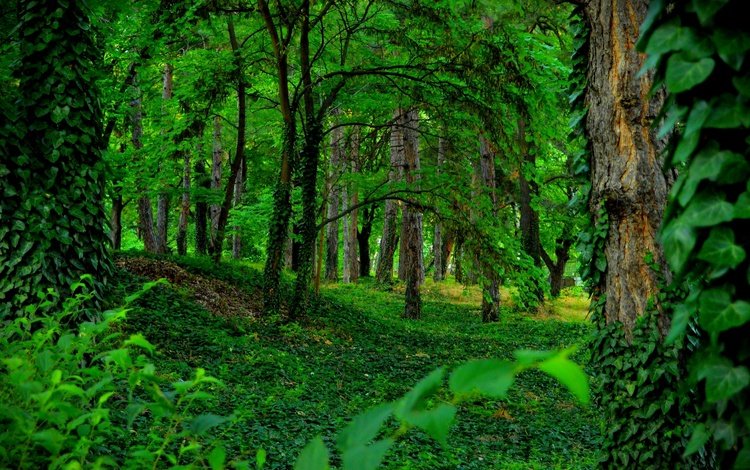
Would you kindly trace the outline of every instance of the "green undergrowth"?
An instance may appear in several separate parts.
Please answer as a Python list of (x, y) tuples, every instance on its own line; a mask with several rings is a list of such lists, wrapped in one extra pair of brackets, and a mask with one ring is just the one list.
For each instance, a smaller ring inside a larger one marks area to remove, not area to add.
[[(402, 320), (403, 296), (396, 290), (389, 292), (377, 289), (366, 279), (355, 285), (331, 284), (321, 286), (321, 295), (304, 322), (284, 325), (274, 319), (219, 318), (192, 301), (188, 289), (160, 285), (143, 297), (128, 315), (126, 329), (143, 333), (157, 348), (154, 364), (171, 380), (188, 379), (198, 366), (225, 383), (204, 411), (227, 416), (233, 412), (240, 418), (223, 432), (229, 454), (254, 460), (258, 448), (267, 452), (265, 468), (290, 468), (303, 446), (319, 433), (332, 448), (335, 433), (343, 428), (349, 418), (374, 405), (398, 398), (437, 366), (452, 366), (472, 358), (512, 359), (512, 352), (519, 349), (553, 350), (584, 343), (591, 326), (580, 320), (549, 315), (531, 316), (502, 307), (500, 323), (491, 325), (482, 324), (478, 304), (460, 300), (476, 294), (450, 282), (426, 285), (422, 321)], [(559, 383), (537, 371), (527, 371), (519, 377), (507, 400), (480, 400), (460, 405), (459, 418), (450, 435), (447, 450), (420, 432), (411, 432), (400, 439), (385, 459), (386, 468), (412, 469), (463, 468), (594, 468), (598, 458), (598, 415), (595, 408), (582, 407)], [(169, 258), (192, 273), (223, 280), (251, 293), (263, 283), (259, 271), (241, 264), (225, 263), (218, 267), (198, 258)], [(120, 295), (137, 290), (144, 280), (120, 271)], [(587, 358), (580, 351), (572, 359), (583, 364)]]

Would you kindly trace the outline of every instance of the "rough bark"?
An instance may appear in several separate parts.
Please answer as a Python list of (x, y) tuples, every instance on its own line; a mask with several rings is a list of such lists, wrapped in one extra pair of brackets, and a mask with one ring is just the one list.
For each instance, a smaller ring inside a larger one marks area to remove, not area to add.
[(544, 249), (541, 250), (541, 255), (550, 273), (550, 294), (553, 298), (559, 296), (560, 292), (563, 287), (563, 280), (565, 267), (570, 255), (569, 251), (574, 239), (569, 238), (558, 238), (556, 241), (555, 258), (554, 262)]
[[(397, 201), (387, 200), (385, 204), (384, 214), (383, 233), (380, 244), (378, 262), (376, 272), (376, 281), (381, 284), (390, 284), (392, 280), (395, 251), (398, 240), (398, 215), (399, 207)], [(390, 158), (389, 183), (399, 182), (404, 159), (404, 141), (403, 130), (404, 114), (400, 108), (394, 112), (394, 124), (391, 128), (390, 145)]]
[[(443, 259), (444, 248), (443, 245), (443, 227), (441, 222), (438, 217), (435, 222), (434, 228), (433, 243), (434, 271), (433, 279), (437, 282), (445, 279), (445, 263)], [(440, 174), (441, 169), (445, 163), (447, 142), (445, 138), (441, 137), (440, 136), (438, 144), (437, 167), (437, 173)]]
[[(338, 215), (340, 194), (341, 193), (339, 181), (341, 174), (341, 157), (343, 137), (343, 127), (337, 127), (331, 131), (331, 145), (330, 170), (327, 185), (328, 195), (327, 218), (332, 218)], [(327, 280), (335, 281), (338, 280), (339, 236), (339, 220), (335, 220), (327, 225), (326, 230), (326, 263), (325, 276)], [(336, 109), (331, 113), (336, 117), (340, 112)]]
[(183, 191), (181, 199), (181, 208), (178, 226), (178, 231), (176, 240), (178, 253), (179, 255), (183, 256), (187, 254), (187, 229), (190, 211), (190, 194), (191, 170), (190, 153), (186, 151), (183, 157), (184, 161), (183, 174)]
[[(348, 215), (344, 217), (344, 270), (342, 278), (344, 283), (356, 282), (359, 276), (359, 260), (357, 250), (358, 245), (357, 241), (358, 223), (358, 209), (354, 209)], [(348, 166), (352, 174), (356, 174), (359, 170), (359, 134), (357, 129), (354, 129), (351, 136), (350, 149), (347, 160)], [(357, 206), (358, 202), (358, 190), (355, 183), (349, 183), (347, 187), (345, 199), (347, 203), (346, 209)]]
[(369, 277), (371, 268), (370, 247), (370, 240), (375, 212), (375, 207), (365, 207), (363, 210), (362, 225), (361, 223), (362, 229), (357, 234), (358, 247), (359, 251), (359, 269), (360, 267), (359, 276), (362, 277)]
[[(424, 280), (423, 237), (422, 213), (410, 202), (405, 205), (403, 211), (401, 241), (403, 248), (399, 263), (404, 269), (404, 279), (406, 283), (406, 303), (404, 317), (418, 319), (421, 314), (421, 304), (420, 287)], [(407, 112), (406, 128), (404, 132), (404, 178), (409, 188), (419, 189), (419, 176), (420, 164), (419, 155), (418, 112), (415, 108)]]
[[(212, 192), (219, 192), (221, 188), (222, 165), (224, 154), (222, 146), (221, 133), (221, 117), (215, 116), (213, 123), (212, 163), (210, 186)], [(221, 208), (220, 204), (210, 204), (210, 242), (211, 246), (215, 245), (218, 224)]]
[[(166, 191), (161, 191), (157, 197), (156, 235), (157, 239), (157, 252), (163, 254), (168, 252), (168, 221), (170, 200), (170, 196)], [(171, 64), (166, 64), (163, 73), (163, 88), (162, 99), (165, 101), (172, 99), (173, 89), (173, 68)], [(161, 161), (159, 167), (161, 172)]]
[[(236, 178), (235, 185), (233, 207), (237, 208), (241, 202), (242, 194), (244, 187), (246, 171), (246, 161), (243, 157), (243, 161), (240, 167), (240, 169)], [(232, 255), (234, 259), (241, 259), (242, 244), (240, 231), (240, 227), (235, 225), (233, 228), (232, 247)]]
[[(663, 172), (660, 156), (664, 143), (655, 137), (656, 129), (652, 124), (663, 102), (664, 93), (649, 94), (653, 79), (651, 72), (638, 76), (646, 57), (636, 51), (635, 44), (639, 36), (639, 28), (648, 8), (648, 0), (623, 0), (611, 1), (595, 0), (586, 4), (585, 12), (591, 28), (589, 58), (586, 129), (591, 147), (592, 190), (590, 204), (591, 213), (596, 217), (600, 207), (605, 207), (609, 218), (609, 227), (604, 249), (607, 267), (599, 288), (600, 294), (607, 296), (603, 314), (608, 322), (621, 321), (628, 332), (632, 331), (637, 317), (645, 312), (650, 298), (655, 300), (659, 287), (657, 276), (645, 261), (646, 254), (651, 253), (666, 275), (663, 253), (657, 237), (668, 192), (668, 181)], [(664, 315), (660, 327), (666, 333), (668, 321)]]
[[(500, 280), (493, 263), (486, 261), (479, 253), (478, 260), (483, 272), (482, 281), (483, 296), (482, 297), (482, 318), (483, 322), (491, 322), (498, 321), (499, 317), (499, 306), (500, 302), (499, 293), (499, 286)], [(496, 189), (495, 158), (495, 154), (490, 143), (484, 136), (480, 136), (480, 158), (478, 167), (479, 171), (479, 179), (490, 201), (491, 212), (493, 219), (497, 219), (498, 215), (498, 197)]]

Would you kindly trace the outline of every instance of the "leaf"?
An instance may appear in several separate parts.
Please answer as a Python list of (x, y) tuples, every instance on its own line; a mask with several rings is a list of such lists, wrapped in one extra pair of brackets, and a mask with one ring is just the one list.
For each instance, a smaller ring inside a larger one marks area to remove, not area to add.
[(704, 193), (699, 194), (689, 203), (684, 212), (678, 220), (687, 226), (696, 227), (708, 227), (716, 225), (732, 220), (733, 216), (733, 205), (725, 200), (724, 195), (720, 193)]
[(689, 116), (687, 120), (683, 136), (687, 136), (693, 134), (699, 131), (705, 122), (711, 112), (711, 108), (705, 100), (700, 100), (695, 103), (692, 108)]
[(143, 335), (139, 333), (140, 334), (135, 334), (131, 335), (129, 339), (124, 342), (125, 345), (132, 345), (137, 346), (148, 351), (152, 354), (155, 350), (155, 346), (148, 341)]
[(563, 351), (562, 353), (539, 364), (538, 368), (549, 375), (555, 378), (561, 383), (566, 386), (571, 393), (583, 404), (588, 404), (590, 400), (588, 378), (579, 365), (567, 358), (568, 352)]
[(745, 219), (750, 218), (750, 191), (745, 191), (739, 196), (737, 201), (734, 206), (734, 218), (739, 219)]
[(677, 338), (681, 337), (685, 332), (688, 324), (692, 316), (692, 310), (688, 308), (686, 304), (682, 303), (676, 307), (673, 315), (669, 332), (665, 340), (665, 344), (669, 345), (673, 344)]
[(225, 468), (226, 454), (226, 449), (220, 445), (213, 448), (207, 456), (207, 460), (212, 470), (221, 470)]
[(750, 320), (750, 303), (743, 301), (737, 301), (728, 305), (717, 314), (704, 316), (701, 310), (701, 326), (710, 333), (719, 333), (723, 331), (743, 325)]
[(382, 462), (387, 452), (394, 442), (392, 439), (385, 439), (376, 442), (371, 445), (362, 445), (351, 448), (342, 454), (343, 470), (374, 470), (378, 468)]
[(667, 261), (675, 275), (679, 275), (683, 270), (696, 243), (697, 237), (694, 229), (684, 224), (679, 219), (669, 223), (662, 234), (662, 241), (664, 245), (664, 251)]
[(348, 449), (365, 445), (376, 437), (381, 427), (388, 417), (393, 413), (394, 407), (394, 403), (388, 403), (370, 409), (354, 418), (339, 434), (337, 438), (337, 445), (340, 451), (344, 452)]
[(230, 420), (230, 418), (210, 413), (206, 413), (195, 417), (190, 424), (190, 431), (194, 434), (202, 434), (214, 427), (224, 423)]
[(750, 97), (750, 76), (737, 76), (733, 77), (732, 82), (735, 87), (740, 94), (746, 98)]
[(729, 0), (692, 0), (692, 5), (700, 21), (701, 25), (705, 26), (723, 6), (727, 4)]
[(750, 384), (750, 374), (744, 366), (733, 367), (727, 359), (725, 363), (716, 363), (711, 365), (700, 371), (701, 378), (705, 378), (706, 401), (709, 403), (715, 403), (730, 398), (742, 390)]
[(730, 94), (724, 94), (719, 97), (712, 100), (712, 111), (708, 118), (704, 124), (704, 128), (712, 128), (727, 129), (741, 127), (746, 117), (747, 108), (743, 104), (743, 100), (739, 97), (734, 96)]
[(670, 57), (667, 62), (666, 79), (667, 90), (672, 93), (679, 93), (690, 89), (705, 81), (711, 74), (715, 66), (715, 61), (710, 58), (705, 58), (695, 61), (690, 60), (686, 58), (685, 53), (678, 53)]
[(750, 48), (750, 35), (742, 31), (734, 30), (730, 31), (723, 28), (719, 28), (714, 31), (711, 38), (717, 50), (719, 56), (724, 62), (738, 72), (744, 63), (745, 54)]
[(397, 417), (404, 419), (410, 413), (421, 410), (425, 408), (427, 399), (437, 391), (441, 384), (445, 372), (444, 368), (438, 368), (424, 378), (418, 383), (398, 402), (394, 411)]
[(49, 452), (54, 455), (58, 453), (62, 447), (65, 437), (56, 429), (44, 429), (44, 430), (34, 433), (32, 439), (35, 443), (45, 448)]
[(305, 446), (294, 465), (294, 470), (329, 470), (329, 454), (327, 449), (320, 436), (317, 436)]
[(672, 23), (662, 25), (655, 30), (648, 42), (645, 52), (650, 55), (661, 54), (672, 51), (684, 49), (692, 43), (698, 41), (692, 29)]
[(684, 135), (680, 138), (672, 159), (673, 164), (677, 164), (686, 162), (698, 145), (700, 138), (700, 133), (696, 132), (688, 135)]
[(698, 259), (706, 261), (717, 267), (728, 267), (734, 269), (745, 259), (746, 254), (744, 249), (735, 243), (735, 237), (734, 233), (730, 228), (722, 227), (714, 227), (711, 231), (709, 237), (704, 243), (698, 255)]
[(447, 446), (447, 437), (454, 420), (457, 409), (454, 405), (443, 403), (432, 409), (411, 415), (408, 422), (423, 430), (429, 435), (443, 446)]
[(683, 455), (684, 458), (695, 453), (702, 449), (708, 441), (710, 437), (710, 435), (706, 428), (705, 424), (699, 422), (693, 429), (691, 434), (691, 438), (685, 448)]
[(258, 470), (262, 470), (265, 465), (267, 457), (267, 454), (264, 448), (259, 448), (256, 453), (256, 469)]
[(454, 370), (449, 379), (449, 388), (456, 395), (477, 393), (494, 398), (500, 398), (505, 397), (509, 388), (513, 383), (516, 369), (512, 363), (496, 359), (487, 360), (476, 360), (467, 362)]

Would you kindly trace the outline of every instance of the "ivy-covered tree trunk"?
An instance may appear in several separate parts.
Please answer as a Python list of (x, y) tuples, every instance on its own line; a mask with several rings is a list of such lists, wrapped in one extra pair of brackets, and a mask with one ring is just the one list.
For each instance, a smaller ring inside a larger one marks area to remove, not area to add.
[[(591, 189), (590, 208), (592, 217), (597, 218), (601, 210), (606, 211), (608, 228), (602, 255), (607, 263), (599, 283), (600, 294), (607, 298), (603, 312), (608, 323), (620, 321), (627, 331), (632, 331), (637, 318), (646, 311), (650, 300), (656, 301), (658, 309), (659, 275), (667, 275), (662, 248), (657, 237), (668, 195), (668, 186), (660, 156), (665, 143), (657, 138), (653, 124), (664, 100), (663, 91), (650, 96), (653, 72), (638, 75), (646, 57), (635, 49), (640, 26), (648, 7), (648, 0), (624, 0), (612, 1), (596, 0), (586, 4), (585, 10), (590, 27), (588, 86), (586, 100), (589, 109), (586, 119), (586, 131), (591, 147)], [(662, 273), (655, 273), (646, 261), (646, 254), (650, 254)], [(667, 323), (666, 318), (661, 321), (662, 332), (666, 333)]]
[(25, 314), (24, 307), (39, 302), (37, 294), (52, 288), (64, 298), (70, 294), (70, 287), (84, 275), (91, 275), (95, 303), (101, 299), (112, 269), (108, 251), (109, 239), (103, 221), (107, 218), (103, 203), (105, 169), (101, 158), (102, 118), (96, 84), (96, 69), (102, 57), (93, 40), (93, 33), (84, 2), (73, 0), (52, 0), (38, 3), (19, 2), (21, 22), (16, 30), (20, 56), (13, 71), (18, 88), (6, 92), (16, 95), (15, 110), (4, 109), (0, 135), (0, 173), (3, 179), (0, 201), (0, 296), (0, 319), (6, 320)]
[[(340, 188), (339, 180), (341, 175), (341, 156), (343, 137), (343, 127), (336, 127), (331, 132), (331, 146), (330, 168), (327, 186), (328, 199), (327, 212), (327, 218), (330, 219), (338, 215), (339, 210)], [(333, 281), (338, 280), (339, 236), (339, 221), (338, 219), (329, 223), (326, 227), (326, 262), (325, 275), (326, 279)], [(339, 112), (336, 108), (332, 113), (334, 116), (338, 116)], [(334, 125), (338, 124), (334, 121)]]
[[(398, 241), (398, 203), (393, 200), (386, 200), (384, 212), (383, 232), (380, 244), (378, 262), (376, 272), (376, 281), (381, 284), (390, 284), (392, 280), (395, 251)], [(404, 156), (403, 150), (404, 146), (403, 125), (405, 117), (403, 111), (399, 108), (394, 112), (390, 138), (390, 168), (388, 177), (389, 183), (394, 183), (400, 180), (401, 170), (403, 166)]]
[[(220, 116), (215, 116), (213, 122), (212, 164), (210, 184), (212, 193), (219, 193), (221, 188), (223, 153), (221, 134), (222, 129)], [(213, 247), (216, 243), (216, 237), (221, 209), (220, 204), (214, 203), (210, 205), (210, 245)]]
[[(410, 202), (405, 205), (403, 211), (401, 241), (403, 247), (399, 263), (404, 269), (404, 276), (406, 284), (406, 303), (404, 317), (416, 319), (421, 318), (421, 300), (420, 287), (424, 280), (423, 237), (422, 213)], [(406, 115), (406, 128), (404, 132), (404, 175), (405, 181), (410, 189), (419, 189), (419, 173), (420, 168), (419, 149), (419, 136), (418, 129), (419, 117), (417, 109), (412, 109)]]

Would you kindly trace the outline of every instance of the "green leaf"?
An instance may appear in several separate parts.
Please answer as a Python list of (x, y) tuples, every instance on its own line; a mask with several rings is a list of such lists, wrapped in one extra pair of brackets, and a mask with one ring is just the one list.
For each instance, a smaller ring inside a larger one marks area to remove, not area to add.
[(327, 449), (320, 436), (318, 436), (307, 444), (300, 454), (294, 466), (294, 470), (329, 470), (329, 454)]
[(342, 454), (343, 470), (376, 470), (382, 462), (387, 452), (393, 444), (393, 439), (385, 439), (376, 442), (371, 445), (359, 445), (348, 450)]
[(700, 321), (703, 328), (710, 333), (717, 333), (746, 324), (750, 319), (750, 303), (743, 301), (737, 301), (726, 306), (718, 314), (708, 314), (704, 315), (704, 311), (701, 309), (701, 314)]
[(256, 469), (258, 470), (262, 470), (265, 465), (267, 458), (267, 454), (264, 448), (259, 448), (256, 453)]
[(750, 76), (744, 75), (746, 76), (735, 76), (732, 80), (733, 84), (743, 97), (750, 98)]
[(727, 129), (741, 127), (746, 117), (747, 108), (745, 107), (741, 98), (728, 94), (724, 94), (713, 100), (711, 106), (713, 110), (704, 124), (704, 128), (712, 128)]
[(150, 343), (141, 333), (137, 334), (131, 335), (129, 339), (124, 342), (125, 345), (132, 345), (137, 346), (148, 351), (152, 354), (155, 350), (155, 346)]
[(224, 469), (225, 465), (226, 457), (226, 449), (220, 445), (213, 448), (207, 456), (207, 460), (212, 470), (220, 470)]
[(443, 403), (432, 409), (414, 414), (410, 416), (408, 422), (424, 431), (443, 446), (447, 446), (447, 437), (455, 418), (456, 411), (456, 407), (450, 404)]
[(430, 396), (434, 395), (440, 386), (445, 372), (444, 368), (438, 368), (423, 379), (410, 390), (397, 404), (395, 410), (396, 416), (403, 420), (410, 413), (424, 409), (427, 404), (427, 400)]
[(457, 395), (479, 393), (483, 395), (495, 398), (505, 397), (509, 388), (513, 383), (516, 369), (512, 363), (496, 359), (476, 360), (465, 363), (453, 371), (449, 380), (449, 387), (452, 392)]
[(742, 31), (734, 30), (731, 31), (721, 28), (714, 31), (711, 38), (716, 47), (718, 54), (723, 61), (735, 70), (739, 71), (744, 61), (745, 54), (750, 48), (750, 35)]
[(555, 378), (569, 389), (569, 390), (581, 403), (588, 404), (590, 400), (588, 378), (579, 365), (567, 358), (568, 352), (563, 351), (562, 353), (539, 364), (538, 368), (549, 375)]
[(54, 110), (52, 111), (51, 116), (53, 123), (58, 124), (64, 120), (68, 116), (70, 112), (70, 106), (64, 106), (62, 107), (56, 106)]
[(702, 449), (708, 441), (710, 437), (710, 434), (707, 430), (705, 424), (699, 423), (694, 427), (689, 441), (685, 448), (683, 455), (684, 458), (695, 453)]
[(740, 246), (735, 244), (735, 237), (734, 233), (731, 229), (724, 227), (714, 227), (711, 231), (709, 237), (704, 243), (698, 255), (698, 259), (706, 261), (717, 267), (723, 267), (736, 268), (745, 258), (746, 254), (744, 249)]
[(732, 220), (733, 216), (733, 205), (725, 200), (724, 195), (719, 193), (709, 193), (703, 192), (694, 197), (678, 220), (687, 226), (696, 227), (708, 227), (716, 225)]
[(704, 100), (700, 100), (694, 104), (689, 115), (683, 135), (686, 136), (699, 132), (701, 128), (710, 114), (711, 108), (709, 104)]
[(705, 378), (706, 382), (706, 401), (709, 403), (715, 403), (730, 398), (742, 390), (750, 384), (750, 374), (744, 366), (733, 367), (730, 361), (726, 360), (719, 363), (715, 363), (710, 365), (699, 371), (700, 378)]
[(737, 201), (734, 206), (734, 217), (738, 219), (745, 219), (750, 218), (750, 191), (745, 191), (739, 196)]
[(705, 81), (711, 74), (715, 66), (715, 61), (710, 58), (705, 58), (695, 61), (690, 60), (686, 58), (685, 53), (678, 53), (670, 57), (667, 62), (666, 79), (667, 90), (672, 93), (679, 93), (690, 89)]
[(687, 226), (678, 219), (669, 223), (663, 232), (662, 239), (666, 259), (675, 275), (679, 275), (683, 270), (697, 241), (697, 236), (695, 230), (691, 227)]
[(673, 23), (671, 24), (665, 24), (656, 29), (649, 40), (645, 52), (650, 55), (661, 54), (672, 51), (684, 49), (693, 43), (697, 41), (697, 37), (692, 29), (688, 28)]
[(735, 460), (733, 468), (736, 470), (742, 469), (743, 470), (750, 469), (750, 447), (746, 440)]
[(394, 403), (388, 403), (373, 408), (355, 417), (339, 434), (337, 438), (337, 445), (340, 451), (344, 452), (348, 449), (360, 446), (364, 446), (376, 437), (381, 427), (388, 417), (393, 413), (394, 407)]
[(684, 135), (680, 138), (672, 159), (673, 164), (677, 164), (686, 162), (696, 148), (700, 140), (700, 132), (695, 132), (688, 135)]
[(190, 431), (195, 434), (202, 434), (214, 427), (224, 423), (230, 420), (230, 418), (210, 413), (206, 413), (195, 417), (190, 424)]
[(45, 448), (49, 452), (54, 455), (58, 453), (61, 449), (65, 438), (57, 429), (44, 429), (44, 430), (34, 433), (32, 439), (35, 443)]
[(685, 333), (688, 324), (692, 316), (692, 311), (684, 302), (676, 307), (673, 315), (669, 332), (665, 340), (666, 344), (671, 345), (680, 337)]
[(700, 21), (701, 25), (705, 26), (723, 6), (727, 4), (729, 0), (692, 0), (692, 5)]

